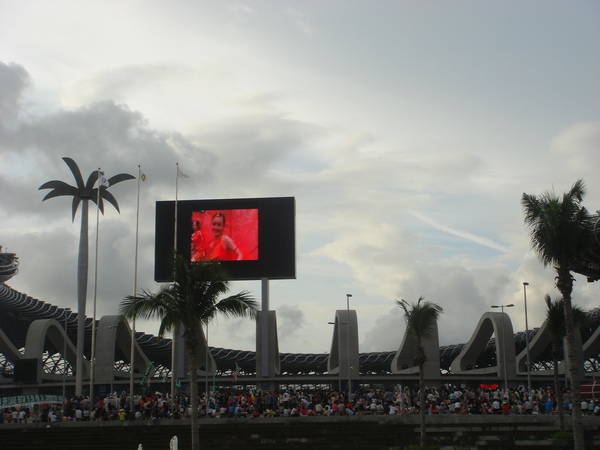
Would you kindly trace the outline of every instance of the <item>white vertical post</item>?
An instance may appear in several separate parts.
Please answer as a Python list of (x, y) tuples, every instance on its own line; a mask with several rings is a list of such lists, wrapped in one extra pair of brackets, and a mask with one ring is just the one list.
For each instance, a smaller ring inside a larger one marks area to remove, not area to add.
[[(179, 332), (179, 326), (175, 326), (173, 332), (172, 338), (171, 377), (171, 387), (170, 385), (172, 407), (173, 406), (174, 408), (176, 383), (176, 377), (178, 376), (177, 367), (178, 360), (177, 355), (179, 350), (178, 346)], [(178, 196), (178, 181), (180, 174), (178, 163), (176, 163), (176, 192), (174, 210), (174, 239), (173, 243), (174, 253), (174, 258), (176, 257), (177, 249), (177, 218)]]
[(269, 332), (269, 278), (262, 278), (261, 281), (262, 294), (261, 313), (261, 357), (261, 373), (262, 377), (271, 377), (269, 363), (270, 359)]
[[(133, 296), (137, 296), (138, 257), (139, 243), (139, 223), (140, 201), (140, 183), (142, 174), (140, 165), (138, 165), (138, 174), (136, 212), (136, 227), (135, 248), (134, 275)], [(130, 399), (130, 408), (134, 409), (134, 387), (135, 353), (136, 331), (136, 321), (134, 316), (132, 321), (131, 330), (131, 341), (130, 364), (130, 387), (129, 391)]]
[(90, 412), (93, 412), (94, 400), (94, 380), (95, 358), (95, 331), (96, 313), (97, 301), (98, 279), (98, 262), (99, 240), (99, 218), (100, 210), (99, 206), (100, 200), (100, 190), (102, 187), (101, 178), (103, 174), (98, 167), (97, 194), (97, 210), (96, 231), (95, 254), (94, 294), (93, 299), (93, 312), (91, 336), (90, 369), (90, 391), (89, 395), (90, 399)]
[(528, 394), (531, 395), (532, 388), (531, 379), (531, 368), (530, 351), (529, 338), (528, 319), (527, 300), (527, 296), (526, 287), (530, 284), (527, 282), (523, 282), (524, 294), (525, 321), (526, 331), (525, 330), (526, 338), (526, 347), (527, 369), (527, 376), (528, 390)]

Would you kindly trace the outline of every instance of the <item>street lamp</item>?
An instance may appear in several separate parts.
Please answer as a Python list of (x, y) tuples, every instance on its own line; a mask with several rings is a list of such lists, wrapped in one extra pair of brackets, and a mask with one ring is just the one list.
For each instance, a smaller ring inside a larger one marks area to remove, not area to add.
[(347, 331), (346, 329), (347, 335), (347, 357), (348, 379), (348, 401), (351, 401), (352, 386), (351, 383), (351, 372), (350, 349), (350, 317), (349, 312), (350, 314), (349, 303), (350, 299), (352, 296), (352, 294), (346, 294), (347, 300)]
[(529, 336), (528, 321), (527, 298), (527, 294), (526, 290), (529, 283), (527, 282), (523, 282), (524, 294), (525, 323), (526, 329), (525, 333), (526, 341), (526, 347), (527, 369), (527, 374), (528, 392), (530, 396), (532, 389), (531, 380), (531, 366), (530, 353)]
[(67, 321), (68, 316), (70, 316), (71, 308), (64, 308), (64, 329), (65, 335), (63, 351), (63, 384), (62, 389), (63, 403), (66, 398), (66, 375), (68, 367), (68, 363), (66, 358), (67, 348), (67, 342), (68, 338), (67, 327), (68, 326)]
[(503, 367), (505, 386), (505, 394), (508, 390), (508, 378), (507, 373), (506, 354), (504, 338), (504, 308), (514, 307), (514, 304), (508, 304), (506, 305), (492, 305), (491, 308), (501, 308), (502, 315), (501, 318), (501, 338), (502, 342), (501, 342), (503, 353)]

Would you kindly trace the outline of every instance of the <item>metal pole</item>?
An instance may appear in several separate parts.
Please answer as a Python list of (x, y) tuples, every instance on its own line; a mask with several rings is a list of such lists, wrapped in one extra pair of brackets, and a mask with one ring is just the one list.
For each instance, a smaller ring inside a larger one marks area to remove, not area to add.
[(98, 167), (97, 205), (96, 237), (95, 248), (95, 264), (94, 287), (93, 310), (93, 317), (91, 327), (91, 335), (90, 368), (90, 391), (89, 396), (90, 400), (89, 405), (90, 413), (93, 412), (94, 402), (94, 379), (95, 359), (96, 331), (95, 327), (96, 323), (97, 298), (98, 278), (98, 262), (99, 240), (99, 218), (100, 210), (99, 206), (100, 202), (100, 190), (102, 186), (101, 177), (104, 175)]
[(527, 297), (526, 289), (529, 284), (528, 282), (523, 282), (524, 294), (525, 321), (526, 331), (525, 330), (526, 344), (527, 368), (527, 374), (528, 392), (530, 396), (532, 389), (531, 378), (531, 371), (530, 348), (529, 337), (528, 320)]
[[(171, 361), (171, 381), (170, 385), (171, 397), (171, 404), (174, 409), (174, 405), (176, 394), (176, 380), (178, 375), (176, 366), (178, 361), (177, 354), (178, 350), (179, 326), (175, 325), (172, 336)], [(177, 219), (178, 197), (178, 181), (180, 174), (178, 163), (176, 163), (176, 191), (174, 209), (174, 240), (173, 244), (174, 252), (174, 258), (176, 257), (177, 249)]]
[(268, 379), (274, 375), (274, 374), (270, 372), (271, 365), (270, 364), (270, 344), (269, 340), (270, 336), (269, 323), (270, 297), (269, 284), (269, 278), (261, 278), (261, 293), (262, 297), (261, 304), (261, 348), (255, 350), (260, 351), (261, 366), (260, 368), (261, 374), (260, 372), (261, 377)]
[[(137, 202), (136, 209), (136, 227), (135, 250), (134, 273), (134, 279), (133, 296), (137, 296), (138, 259), (139, 239), (139, 233), (140, 189), (140, 181), (142, 177), (141, 168), (138, 164)], [(130, 408), (134, 409), (134, 391), (135, 361), (136, 324), (135, 316), (132, 321), (131, 336), (130, 367), (130, 385), (129, 389), (130, 403)]]
[(501, 320), (502, 326), (501, 337), (502, 341), (503, 359), (503, 367), (505, 386), (505, 395), (507, 395), (508, 387), (508, 380), (506, 362), (506, 352), (505, 354), (506, 346), (504, 340), (505, 336), (504, 335), (504, 305), (502, 305), (501, 308), (502, 316)]
[(352, 392), (351, 375), (351, 370), (350, 347), (350, 317), (349, 300), (352, 294), (346, 294), (347, 300), (347, 330), (346, 328), (347, 336), (347, 354), (348, 376), (348, 401), (350, 401)]
[(209, 381), (208, 383), (208, 374), (209, 350), (208, 342), (209, 338), (209, 324), (207, 321), (206, 326), (206, 345), (205, 366), (205, 393), (206, 403), (207, 415), (208, 413), (208, 405), (209, 401), (208, 388)]
[(68, 325), (67, 320), (68, 315), (67, 314), (71, 312), (70, 308), (64, 308), (64, 329), (65, 335), (63, 351), (63, 384), (62, 389), (63, 403), (66, 399), (66, 375), (68, 367), (68, 362), (66, 358), (67, 348), (67, 342), (68, 336), (67, 329)]

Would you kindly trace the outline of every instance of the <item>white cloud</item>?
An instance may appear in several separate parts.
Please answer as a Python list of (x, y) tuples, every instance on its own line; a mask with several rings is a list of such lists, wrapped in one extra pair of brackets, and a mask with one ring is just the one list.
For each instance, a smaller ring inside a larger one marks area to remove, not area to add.
[[(136, 173), (139, 163), (148, 178), (141, 191), (139, 287), (153, 289), (154, 201), (174, 198), (176, 161), (190, 177), (179, 184), (180, 199), (294, 195), (297, 203), (297, 280), (272, 281), (272, 304), (288, 334), (280, 337), (281, 351), (328, 352), (332, 330), (327, 325), (350, 291), (358, 313), (361, 350), (396, 350), (404, 328), (394, 299), (414, 301), (421, 295), (444, 306), (440, 337), (445, 344), (467, 341), (481, 314), (497, 303), (520, 303), (523, 280), (531, 282), (530, 323), (540, 325), (543, 316), (538, 300), (553, 289), (554, 275), (531, 255), (520, 206), (521, 193), (567, 190), (578, 177), (586, 181), (588, 192), (585, 203), (589, 210), (600, 209), (598, 97), (598, 46), (592, 6), (549, 5), (540, 19), (538, 8), (511, 1), (493, 5), (470, 1), (441, 9), (408, 2), (342, 3), (318, 2), (307, 3), (187, 2), (143, 7), (139, 2), (97, 3), (93, 7), (60, 1), (15, 3), (3, 11), (0, 38), (0, 147), (1, 243), (21, 255), (21, 272), (10, 283), (31, 296), (72, 308), (80, 212), (72, 224), (70, 199), (60, 198), (44, 201), (39, 186), (52, 178), (71, 182), (71, 174), (60, 157), (73, 156), (85, 176), (100, 166), (106, 173)], [(108, 206), (101, 223), (100, 313), (109, 314), (132, 287), (136, 192), (134, 182), (113, 187), (122, 214)], [(254, 323), (222, 320), (211, 330), (211, 345), (253, 349)], [(597, 306), (593, 285), (578, 280), (573, 298), (583, 306)], [(518, 307), (511, 313), (517, 329), (524, 326)], [(258, 282), (247, 282), (244, 287), (256, 292)]]
[(588, 174), (591, 176), (595, 172), (595, 168), (600, 167), (600, 153), (598, 150), (600, 147), (600, 122), (586, 122), (573, 125), (560, 132), (554, 139), (552, 143), (553, 150), (562, 158), (565, 159), (568, 167), (575, 173)]

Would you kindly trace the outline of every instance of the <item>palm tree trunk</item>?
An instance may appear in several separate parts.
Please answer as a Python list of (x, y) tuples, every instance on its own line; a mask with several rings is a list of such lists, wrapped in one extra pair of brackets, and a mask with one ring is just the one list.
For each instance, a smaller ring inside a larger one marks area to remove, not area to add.
[(573, 279), (568, 269), (557, 268), (558, 276), (557, 287), (562, 295), (564, 303), (565, 322), (566, 332), (567, 355), (569, 374), (571, 385), (572, 417), (572, 423), (574, 438), (574, 450), (585, 450), (585, 445), (581, 406), (580, 385), (580, 377), (579, 368), (577, 364), (576, 351), (575, 326), (571, 298), (571, 294), (573, 286)]
[(552, 342), (553, 372), (554, 388), (558, 405), (559, 421), (560, 431), (566, 431), (564, 413), (563, 398), (562, 391), (560, 387), (558, 364), (559, 347), (555, 339)]
[(190, 376), (190, 389), (191, 425), (192, 450), (200, 450), (199, 435), (198, 410), (198, 385), (197, 362), (198, 332), (197, 328), (192, 330), (186, 330), (185, 335), (185, 342), (187, 354), (188, 366), (188, 372)]
[(420, 411), (419, 409), (420, 417), (420, 446), (424, 448), (426, 445), (426, 430), (425, 415), (426, 411), (425, 404), (425, 389), (424, 366), (422, 362), (419, 366), (419, 393)]
[[(77, 323), (77, 355), (75, 377), (76, 375), (75, 396), (82, 396), (84, 368), (85, 327), (85, 319), (86, 301), (88, 277), (88, 200), (83, 198), (82, 207), (78, 260), (77, 277), (77, 305), (78, 310)], [(93, 393), (90, 393), (90, 400), (93, 400)]]

